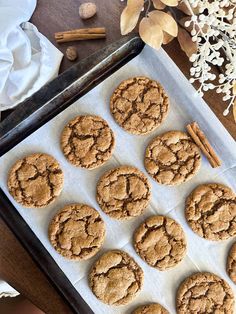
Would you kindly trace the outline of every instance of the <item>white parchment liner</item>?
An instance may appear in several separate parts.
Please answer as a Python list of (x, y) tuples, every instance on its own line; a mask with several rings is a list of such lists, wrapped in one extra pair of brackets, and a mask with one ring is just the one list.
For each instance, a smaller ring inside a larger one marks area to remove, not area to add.
[[(228, 277), (225, 269), (227, 253), (234, 239), (220, 242), (207, 241), (194, 234), (188, 226), (184, 217), (184, 202), (186, 197), (198, 184), (210, 182), (224, 183), (232, 187), (236, 192), (236, 143), (206, 104), (196, 93), (194, 89), (174, 63), (162, 49), (158, 53), (146, 46), (141, 54), (127, 64), (59, 115), (38, 130), (6, 154), (0, 160), (0, 178), (1, 186), (31, 228), (79, 292), (96, 314), (130, 313), (136, 306), (148, 302), (159, 302), (168, 309), (171, 313), (175, 313), (175, 293), (180, 282), (189, 275), (199, 270), (213, 272), (225, 279), (230, 285), (236, 296), (236, 287)], [(147, 175), (143, 163), (144, 151), (149, 141), (156, 135), (169, 130), (184, 130), (185, 125), (194, 120), (198, 122), (223, 161), (223, 165), (217, 169), (212, 169), (204, 157), (199, 173), (189, 182), (176, 187), (160, 186), (148, 176), (152, 186), (152, 199), (144, 215), (127, 222), (119, 222), (111, 219), (100, 210), (95, 198), (96, 184), (100, 176), (107, 170), (119, 165), (127, 164), (136, 166)], [(145, 136), (137, 136), (131, 135), (121, 129), (114, 121), (109, 110), (109, 99), (112, 92), (121, 81), (136, 75), (146, 75), (159, 81), (164, 87), (171, 99), (171, 106), (169, 115), (164, 123), (157, 131)], [(61, 256), (51, 247), (47, 235), (48, 223), (55, 213), (67, 203), (81, 202), (89, 204), (99, 211), (106, 223), (107, 233), (105, 243), (100, 253), (89, 261), (81, 262), (68, 261)], [(51, 154), (61, 163), (65, 176), (65, 182), (63, 191), (59, 198), (49, 207), (42, 209), (24, 209), (14, 201), (7, 191), (7, 174), (10, 167), (16, 160), (32, 152), (43, 152)], [(144, 271), (145, 281), (142, 291), (130, 305), (118, 307), (107, 306), (97, 300), (88, 287), (87, 276), (90, 267), (102, 252), (111, 248), (122, 248), (135, 258)], [(68, 163), (60, 149), (60, 134), (65, 124), (78, 114), (96, 114), (106, 119), (113, 130), (116, 138), (116, 146), (114, 154), (110, 161), (100, 168), (90, 171), (77, 168)], [(179, 265), (171, 270), (162, 272), (150, 267), (139, 258), (132, 247), (132, 234), (136, 228), (146, 217), (155, 214), (166, 214), (180, 222), (186, 234), (188, 243), (187, 255)]]

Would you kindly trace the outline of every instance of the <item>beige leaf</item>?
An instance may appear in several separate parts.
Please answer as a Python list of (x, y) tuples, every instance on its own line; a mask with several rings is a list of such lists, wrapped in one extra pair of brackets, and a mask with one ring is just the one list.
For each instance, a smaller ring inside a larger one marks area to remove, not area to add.
[(233, 91), (233, 95), (236, 95), (236, 82), (234, 80)]
[(161, 0), (161, 3), (162, 1), (165, 5), (172, 6), (177, 6), (179, 1), (177, 0)]
[(178, 36), (178, 38), (177, 36), (181, 48), (186, 54), (189, 57), (191, 57), (192, 54), (197, 52), (197, 43), (192, 41), (192, 39), (190, 35), (186, 30), (181, 27), (179, 27)]
[(132, 31), (135, 27), (138, 21), (140, 14), (141, 11), (144, 5), (144, 0), (128, 0), (127, 5), (124, 9), (121, 15), (120, 24), (121, 34), (124, 35), (125, 35)]
[(154, 8), (161, 10), (165, 8), (167, 6), (162, 2), (160, 1), (162, 0), (152, 0)]
[(233, 106), (233, 115), (235, 123), (236, 123), (236, 101), (235, 99)]
[(192, 15), (186, 4), (184, 2), (180, 2), (177, 6), (178, 9), (187, 15)]
[(152, 20), (154, 24), (159, 24), (163, 31), (164, 31), (174, 37), (177, 37), (178, 31), (178, 26), (174, 18), (170, 15), (162, 11), (155, 10), (150, 12), (149, 11), (148, 17)]
[(157, 50), (161, 47), (163, 40), (163, 33), (162, 29), (159, 24), (154, 21), (148, 17), (146, 17), (142, 19), (139, 25), (139, 32), (140, 36), (145, 43)]
[(167, 44), (173, 40), (174, 38), (174, 37), (164, 31), (163, 32), (163, 44)]

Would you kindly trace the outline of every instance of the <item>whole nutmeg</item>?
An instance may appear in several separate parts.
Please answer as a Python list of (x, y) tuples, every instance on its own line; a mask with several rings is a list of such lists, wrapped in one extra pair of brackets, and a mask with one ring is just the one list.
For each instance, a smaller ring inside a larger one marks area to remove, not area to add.
[(96, 14), (97, 11), (96, 4), (91, 2), (87, 2), (82, 4), (81, 4), (79, 8), (79, 14), (82, 19), (88, 19), (92, 17)]
[(77, 49), (75, 47), (71, 46), (69, 46), (66, 50), (66, 56), (68, 60), (72, 61), (76, 60), (78, 56)]

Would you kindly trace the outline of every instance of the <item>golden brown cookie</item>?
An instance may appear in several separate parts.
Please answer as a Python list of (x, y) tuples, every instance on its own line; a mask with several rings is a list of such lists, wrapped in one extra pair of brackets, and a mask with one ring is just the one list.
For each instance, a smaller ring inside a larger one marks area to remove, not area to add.
[(230, 188), (221, 184), (213, 183), (211, 184), (203, 184), (194, 189), (188, 197), (186, 201), (185, 214), (186, 219), (193, 231), (202, 237), (211, 240), (224, 240), (236, 235), (236, 196)]
[(110, 110), (118, 124), (127, 131), (133, 134), (146, 134), (151, 132), (158, 128), (162, 122), (166, 119), (169, 107), (169, 100), (162, 86), (157, 82), (146, 77), (134, 77), (121, 82), (112, 95), (110, 102)]
[(61, 138), (61, 147), (64, 154), (68, 161), (77, 167), (81, 167), (89, 169), (93, 169), (98, 167), (104, 164), (112, 155), (113, 150), (115, 145), (115, 140), (114, 135), (112, 131), (106, 121), (100, 117), (92, 115), (80, 115), (75, 118), (68, 123), (65, 127), (62, 133)]
[(52, 203), (61, 192), (63, 187), (63, 173), (59, 164), (55, 158), (47, 154), (39, 153), (34, 153), (36, 154), (29, 155), (17, 161), (12, 167), (9, 172), (8, 179), (8, 188), (10, 193), (17, 202), (23, 206), (29, 208), (44, 207)]
[(206, 272), (200, 272), (194, 274), (183, 281), (179, 287), (177, 293), (176, 302), (177, 314), (195, 313), (202, 314), (211, 314), (222, 313), (233, 314), (234, 310), (234, 296), (232, 291), (230, 287), (227, 282), (222, 279), (214, 274)]
[(187, 245), (184, 233), (182, 227), (174, 220), (168, 217), (164, 216), (151, 216), (143, 223), (137, 228), (134, 234), (134, 246), (136, 251), (144, 261), (145, 261), (151, 266), (161, 271), (166, 270), (175, 266), (183, 259), (186, 253), (186, 249)]
[(82, 204), (72, 204), (66, 206), (55, 215), (49, 226), (49, 238), (51, 243), (58, 253), (71, 260), (86, 260), (92, 257), (100, 250), (105, 238), (105, 224), (98, 212), (90, 206)]
[(232, 281), (236, 284), (236, 241), (232, 246), (228, 254), (227, 263), (227, 268), (226, 266), (227, 272)]
[(98, 203), (103, 211), (108, 215), (113, 218), (122, 220), (127, 219), (125, 220), (141, 215), (148, 204), (150, 199), (151, 194), (150, 192), (151, 188), (147, 179), (145, 175), (140, 171), (136, 168), (131, 166), (121, 166), (121, 167), (113, 169), (104, 174), (100, 179), (97, 185), (97, 199)]
[(143, 272), (142, 270), (132, 257), (129, 256), (126, 252), (119, 250), (111, 250), (102, 255), (95, 263), (92, 268), (89, 277), (90, 286), (93, 292), (98, 299), (107, 304), (112, 305), (124, 305), (129, 303), (136, 297), (137, 293), (141, 290), (143, 283)]
[(187, 134), (180, 131), (170, 131), (158, 136), (151, 141), (146, 150), (145, 159), (145, 167), (147, 171), (158, 183), (166, 185), (177, 185), (185, 182), (189, 180), (196, 174), (200, 167), (201, 163), (201, 157), (200, 152), (197, 146), (190, 138)]
[(169, 313), (164, 307), (157, 303), (153, 303), (151, 304), (147, 304), (139, 307), (131, 313), (134, 314), (169, 314)]

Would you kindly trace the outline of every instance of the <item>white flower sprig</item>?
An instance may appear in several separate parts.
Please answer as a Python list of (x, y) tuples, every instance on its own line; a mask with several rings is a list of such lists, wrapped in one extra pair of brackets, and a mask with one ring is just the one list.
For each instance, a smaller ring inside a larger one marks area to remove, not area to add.
[[(189, 20), (185, 24), (186, 27), (191, 27), (192, 40), (198, 44), (197, 52), (190, 57), (190, 60), (193, 64), (190, 70), (191, 77), (190, 82), (199, 82), (200, 86), (198, 90), (199, 93), (202, 97), (204, 92), (210, 89), (216, 89), (216, 93), (224, 93), (223, 100), (229, 103), (223, 114), (227, 115), (231, 106), (236, 102), (236, 0), (223, 0), (210, 2), (206, 0), (184, 0), (185, 3), (192, 15)], [(212, 65), (224, 66), (224, 73), (219, 74), (218, 78), (216, 76), (212, 71)], [(197, 8), (198, 14), (194, 13), (193, 9)], [(217, 79), (219, 83), (212, 82)]]

